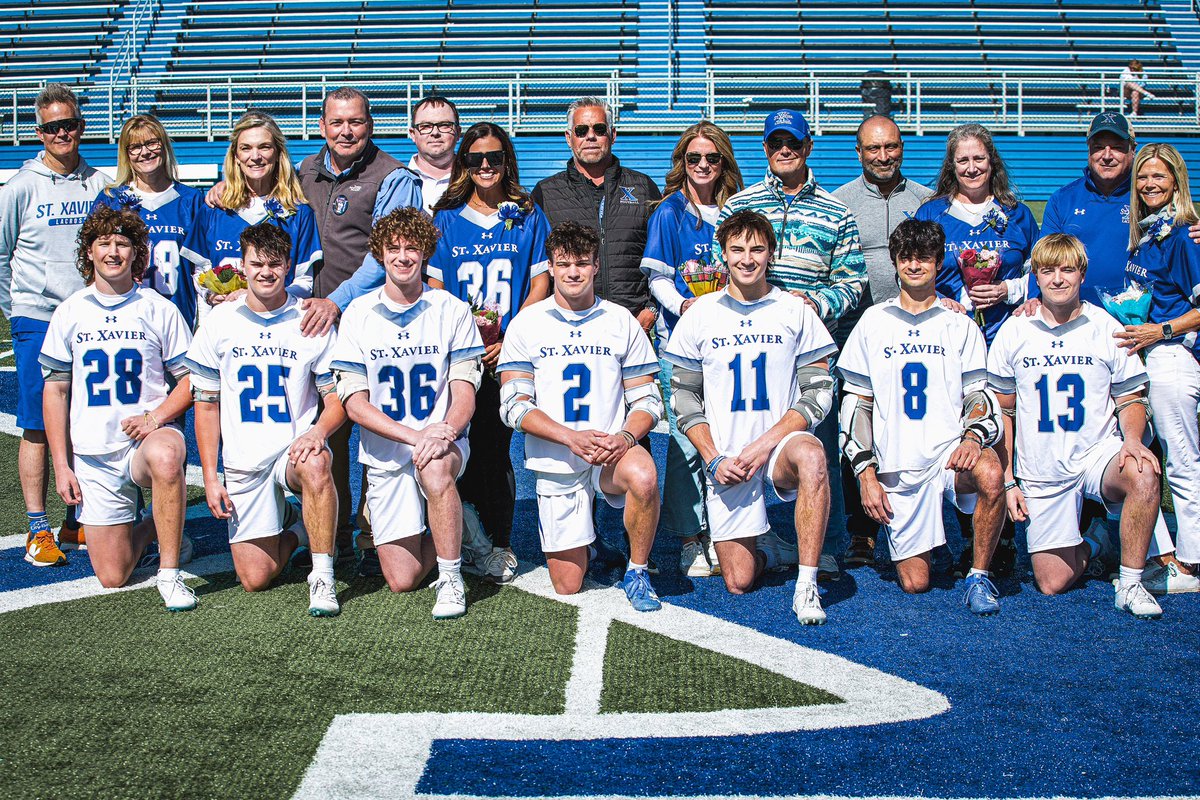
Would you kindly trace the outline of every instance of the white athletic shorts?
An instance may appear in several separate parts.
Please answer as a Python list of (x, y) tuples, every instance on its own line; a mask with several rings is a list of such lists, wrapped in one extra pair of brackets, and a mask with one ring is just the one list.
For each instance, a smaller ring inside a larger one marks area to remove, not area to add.
[(225, 468), (225, 486), (234, 507), (234, 514), (228, 522), (229, 543), (243, 542), (280, 535), (285, 517), (286, 495), (295, 493), (286, 485), (286, 474), (288, 463), (288, 450), (284, 449), (269, 466), (255, 472), (244, 472)]
[[(84, 525), (104, 526), (128, 524), (135, 521), (137, 497), (139, 489), (131, 474), (133, 459), (140, 443), (132, 442), (124, 448), (115, 452), (98, 456), (74, 454), (74, 469), (83, 500), (77, 511), (77, 520)], [(183, 438), (182, 432), (175, 426), (163, 426), (167, 430), (173, 430)]]
[(536, 490), (539, 516), (539, 536), (543, 553), (562, 552), (591, 544), (595, 538), (592, 505), (593, 496), (600, 494), (612, 508), (622, 509), (625, 505), (625, 496), (607, 494), (600, 489), (602, 466), (595, 466), (578, 473), (565, 475), (537, 472)]
[(938, 460), (936, 469), (930, 469), (928, 478), (918, 485), (910, 487), (884, 488), (893, 513), (892, 523), (884, 529), (892, 561), (901, 561), (930, 551), (946, 542), (943, 514), (943, 501), (951, 501), (963, 514), (973, 514), (977, 499), (976, 493), (958, 493), (955, 488), (957, 472), (945, 468), (959, 444), (958, 440), (948, 444)]
[(1027, 546), (1030, 553), (1075, 546), (1083, 541), (1079, 530), (1079, 518), (1084, 496), (1103, 503), (1109, 514), (1119, 515), (1123, 504), (1114, 504), (1103, 499), (1101, 492), (1103, 475), (1109, 463), (1122, 447), (1121, 439), (1112, 436), (1096, 447), (1083, 470), (1073, 482), (1045, 483), (1021, 480), (1021, 487), (1029, 513), (1027, 529)]
[[(396, 470), (384, 470), (368, 466), (367, 478), (368, 482), (367, 499), (375, 545), (380, 545), (422, 534), (426, 530), (425, 519), (425, 495), (418, 478), (415, 466), (410, 460), (404, 467)], [(460, 470), (456, 478), (461, 477), (470, 455), (469, 443), (465, 436), (453, 442), (463, 457)]]
[(709, 530), (712, 541), (725, 541), (758, 536), (770, 530), (764, 493), (768, 483), (778, 496), (786, 502), (793, 502), (797, 496), (796, 490), (781, 490), (773, 484), (771, 478), (778, 459), (786, 444), (794, 437), (803, 436), (811, 437), (819, 446), (819, 439), (807, 431), (797, 431), (786, 435), (772, 451), (765, 468), (761, 470), (750, 480), (741, 484), (721, 485), (708, 479), (705, 500), (709, 523)]

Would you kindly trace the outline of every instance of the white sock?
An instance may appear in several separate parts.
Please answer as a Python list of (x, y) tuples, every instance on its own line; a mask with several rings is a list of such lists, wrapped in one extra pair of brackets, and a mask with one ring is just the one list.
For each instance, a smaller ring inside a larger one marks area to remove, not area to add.
[(1139, 568), (1131, 568), (1121, 565), (1119, 568), (1118, 589), (1124, 589), (1134, 584), (1142, 582), (1143, 569)]
[(628, 570), (643, 572), (647, 570), (648, 566), (647, 564), (636, 564), (630, 561), (628, 564)]
[(437, 562), (439, 572), (439, 576), (460, 576), (461, 562), (461, 558), (449, 560), (438, 557)]
[(157, 573), (157, 581), (161, 583), (173, 583), (180, 574), (180, 570), (177, 568), (170, 569), (166, 568), (160, 568)]
[(818, 566), (811, 566), (799, 565), (798, 570), (797, 585), (805, 583), (816, 584), (818, 579)]
[(323, 579), (328, 583), (333, 583), (334, 573), (334, 559), (331, 554), (317, 553), (312, 553), (312, 569), (310, 573), (310, 577)]
[(981, 575), (985, 577), (989, 576), (990, 573), (986, 570), (981, 570), (973, 568), (969, 569), (968, 577), (975, 575)]

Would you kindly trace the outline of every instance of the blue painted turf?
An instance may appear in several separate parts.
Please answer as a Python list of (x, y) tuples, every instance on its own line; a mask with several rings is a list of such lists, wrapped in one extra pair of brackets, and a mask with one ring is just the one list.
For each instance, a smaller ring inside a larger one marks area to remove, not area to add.
[[(419, 791), (445, 795), (644, 794), (689, 796), (703, 794), (921, 795), (947, 797), (1200, 795), (1200, 748), (1194, 702), (1200, 686), (1200, 594), (1164, 598), (1164, 620), (1141, 622), (1113, 610), (1111, 585), (1096, 580), (1057, 598), (1040, 597), (1027, 578), (1000, 581), (1002, 613), (989, 619), (973, 618), (963, 606), (961, 582), (945, 580), (925, 596), (904, 596), (891, 570), (855, 569), (830, 586), (823, 599), (831, 620), (821, 628), (800, 628), (789, 609), (795, 574), (771, 575), (763, 586), (747, 596), (730, 597), (719, 578), (691, 579), (678, 575), (678, 542), (663, 537), (653, 552), (663, 571), (653, 582), (662, 599), (898, 675), (945, 694), (953, 708), (925, 721), (834, 730), (728, 738), (571, 742), (436, 741)], [(91, 575), (85, 555), (73, 553), (69, 567), (35, 570), (22, 563), (20, 547), (0, 551), (0, 592)], [(529, 474), (519, 472), (514, 547), (522, 561), (542, 562), (536, 540), (536, 511)], [(200, 556), (226, 549), (223, 524), (203, 518), (188, 522)], [(0, 372), (0, 410), (12, 412), (13, 374)], [(790, 508), (777, 502), (770, 508), (773, 526), (790, 531)], [(620, 530), (620, 515), (604, 506), (600, 530)], [(655, 454), (661, 471), (666, 437), (653, 435)], [(951, 548), (962, 546), (951, 514), (947, 517)], [(517, 435), (512, 449), (518, 464), (523, 440)]]

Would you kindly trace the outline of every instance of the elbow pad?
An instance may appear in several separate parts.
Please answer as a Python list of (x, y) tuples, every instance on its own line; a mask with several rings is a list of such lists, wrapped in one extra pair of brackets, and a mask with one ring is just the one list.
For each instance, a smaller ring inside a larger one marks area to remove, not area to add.
[(337, 391), (340, 401), (345, 404), (351, 396), (359, 392), (369, 392), (369, 387), (365, 375), (356, 372), (338, 370), (336, 374), (337, 380)]
[(649, 415), (652, 419), (652, 427), (657, 426), (663, 415), (664, 407), (658, 385), (654, 381), (624, 390), (624, 399), (629, 408), (629, 413), (641, 411)]
[(220, 399), (220, 391), (201, 388), (194, 385), (192, 387), (192, 395), (194, 403), (217, 403)]
[(840, 425), (839, 440), (840, 448), (856, 476), (869, 466), (879, 467), (873, 448), (873, 398), (847, 393), (841, 404), (839, 419)]
[(978, 436), (983, 447), (991, 447), (1001, 441), (1003, 434), (1003, 427), (998, 400), (993, 390), (988, 387), (968, 393), (963, 401), (962, 416), (960, 421), (964, 432), (971, 432)]
[(699, 424), (708, 424), (704, 412), (703, 387), (702, 372), (684, 369), (676, 365), (673, 370), (671, 382), (672, 391), (671, 400), (672, 409), (676, 416), (676, 427), (682, 434)]
[(832, 408), (834, 392), (834, 380), (827, 367), (804, 366), (797, 369), (796, 376), (800, 395), (791, 408), (802, 416), (807, 421), (807, 430), (813, 431), (829, 413)]
[(476, 358), (459, 361), (451, 365), (448, 372), (448, 381), (460, 380), (470, 382), (477, 392), (481, 384), (482, 372), (481, 358)]
[(500, 410), (501, 418), (507, 426), (519, 432), (524, 432), (521, 424), (524, 416), (537, 407), (534, 401), (535, 393), (535, 388), (533, 380), (529, 378), (517, 378), (501, 385), (500, 390), (501, 405)]

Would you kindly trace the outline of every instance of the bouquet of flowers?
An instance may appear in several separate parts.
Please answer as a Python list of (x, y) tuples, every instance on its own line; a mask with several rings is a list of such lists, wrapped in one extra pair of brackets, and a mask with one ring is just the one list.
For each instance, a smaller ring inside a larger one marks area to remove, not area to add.
[(505, 201), (500, 203), (497, 207), (500, 219), (504, 221), (505, 229), (510, 231), (515, 223), (519, 223), (523, 220), (525, 215), (518, 204), (512, 201)]
[(490, 346), (499, 341), (501, 329), (501, 323), (498, 303), (487, 301), (480, 304), (472, 303), (471, 307), (474, 320), (485, 346)]
[[(996, 250), (968, 248), (960, 252), (958, 258), (958, 264), (964, 283), (968, 290), (981, 286), (994, 283), (1001, 263), (1000, 255)], [(974, 319), (981, 328), (985, 325), (983, 310), (975, 309)]]
[(1130, 282), (1126, 287), (1097, 287), (1097, 291), (1106, 310), (1122, 325), (1138, 325), (1147, 323), (1153, 294), (1144, 286), (1137, 282)]
[(689, 259), (678, 267), (678, 271), (695, 297), (717, 291), (725, 287), (728, 281), (728, 271), (718, 265), (711, 263), (706, 259)]
[(196, 276), (196, 280), (199, 286), (214, 294), (221, 295), (226, 295), (240, 289), (244, 289), (248, 286), (244, 273), (240, 268), (229, 265), (223, 265), (208, 269)]

